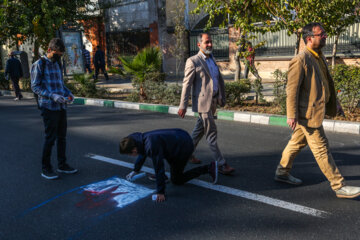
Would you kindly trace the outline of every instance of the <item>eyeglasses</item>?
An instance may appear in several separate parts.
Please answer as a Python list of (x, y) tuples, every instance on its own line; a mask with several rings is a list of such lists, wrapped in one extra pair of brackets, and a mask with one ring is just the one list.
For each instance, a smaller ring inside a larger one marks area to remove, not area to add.
[(325, 33), (321, 33), (319, 34), (313, 34), (310, 36), (316, 36), (325, 37), (329, 36)]

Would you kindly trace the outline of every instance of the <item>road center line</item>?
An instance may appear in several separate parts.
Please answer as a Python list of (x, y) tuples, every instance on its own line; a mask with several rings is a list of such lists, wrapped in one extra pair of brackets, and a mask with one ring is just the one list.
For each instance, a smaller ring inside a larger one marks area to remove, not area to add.
[[(330, 215), (330, 213), (312, 208), (273, 198), (241, 190), (221, 185), (214, 185), (208, 182), (196, 179), (192, 179), (189, 183), (201, 187), (224, 193), (263, 203), (273, 206), (304, 214), (316, 217), (324, 218)], [(133, 169), (133, 164), (119, 160), (105, 157), (103, 156), (92, 154), (87, 154), (86, 156), (93, 159), (113, 164), (128, 168)], [(147, 173), (154, 174), (154, 170), (151, 168), (143, 166), (142, 171)]]

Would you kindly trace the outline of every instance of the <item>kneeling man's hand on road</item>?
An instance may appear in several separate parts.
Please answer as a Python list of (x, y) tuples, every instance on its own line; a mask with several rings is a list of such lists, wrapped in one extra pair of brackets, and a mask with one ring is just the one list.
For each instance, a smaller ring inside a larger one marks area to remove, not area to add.
[(165, 200), (165, 195), (163, 194), (157, 194), (156, 202), (164, 202)]

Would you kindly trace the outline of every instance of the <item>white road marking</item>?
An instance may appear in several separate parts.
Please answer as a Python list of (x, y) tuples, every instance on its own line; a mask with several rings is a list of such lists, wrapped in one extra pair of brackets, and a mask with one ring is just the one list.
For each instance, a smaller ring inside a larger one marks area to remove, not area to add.
[[(214, 185), (208, 182), (196, 179), (189, 181), (191, 184), (209, 189), (220, 192), (235, 196), (241, 197), (247, 199), (263, 203), (273, 206), (304, 214), (316, 217), (324, 218), (330, 215), (328, 212), (292, 203), (258, 194), (253, 193), (233, 188), (221, 185)], [(133, 169), (133, 164), (125, 162), (120, 160), (109, 158), (103, 156), (92, 154), (88, 154), (87, 157), (94, 159), (128, 168)], [(154, 174), (154, 170), (151, 168), (143, 166), (142, 171), (152, 174)]]

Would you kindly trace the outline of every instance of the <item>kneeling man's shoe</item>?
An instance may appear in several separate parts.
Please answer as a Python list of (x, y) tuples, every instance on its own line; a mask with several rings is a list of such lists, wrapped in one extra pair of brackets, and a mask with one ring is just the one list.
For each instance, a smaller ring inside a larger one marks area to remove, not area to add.
[(283, 182), (294, 185), (298, 185), (302, 184), (302, 180), (294, 177), (292, 175), (288, 174), (286, 175), (275, 175), (275, 176), (274, 180), (276, 181)]
[(355, 198), (359, 196), (360, 196), (360, 187), (348, 186), (343, 186), (343, 187), (337, 190), (335, 190), (336, 196), (339, 198)]
[(190, 163), (195, 164), (200, 164), (201, 162), (202, 161), (194, 156), (191, 156), (189, 160)]

